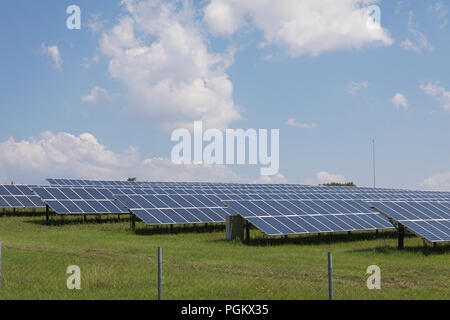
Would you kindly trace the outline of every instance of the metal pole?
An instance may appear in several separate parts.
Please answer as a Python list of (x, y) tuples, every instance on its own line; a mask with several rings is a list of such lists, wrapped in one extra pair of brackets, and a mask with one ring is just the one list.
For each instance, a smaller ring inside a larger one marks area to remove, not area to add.
[(375, 189), (376, 185), (376, 179), (375, 158), (375, 140), (372, 140), (373, 144), (373, 186)]
[(332, 253), (330, 252), (328, 252), (328, 269), (329, 287), (329, 300), (333, 300), (333, 290), (332, 273)]
[(162, 300), (162, 248), (160, 247), (158, 247), (158, 300)]
[(398, 226), (398, 249), (400, 250), (404, 249), (404, 234), (405, 232), (404, 227), (403, 225), (399, 223)]
[(46, 205), (46, 225), (49, 225), (49, 207), (50, 206)]
[(0, 240), (0, 299), (1, 297), (1, 290), (2, 274), (2, 267), (1, 269), (2, 265), (1, 263), (2, 261), (2, 243)]
[(130, 223), (131, 221), (131, 227), (132, 231), (135, 231), (135, 218), (134, 214), (131, 214), (131, 218)]
[(246, 221), (246, 242), (249, 243), (250, 241), (250, 228), (249, 223), (250, 222)]

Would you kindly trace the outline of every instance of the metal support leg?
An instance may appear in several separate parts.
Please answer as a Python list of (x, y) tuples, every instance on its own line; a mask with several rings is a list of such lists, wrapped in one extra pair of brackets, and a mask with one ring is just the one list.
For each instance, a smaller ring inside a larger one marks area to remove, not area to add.
[(398, 249), (400, 250), (404, 249), (404, 232), (405, 234), (404, 226), (402, 224), (398, 224)]
[(250, 241), (250, 228), (249, 223), (250, 222), (246, 221), (246, 226), (245, 224), (246, 230), (246, 242), (249, 243)]
[(134, 232), (135, 230), (135, 218), (134, 214), (131, 214), (131, 228)]
[(49, 225), (49, 207), (50, 206), (46, 205), (46, 225)]

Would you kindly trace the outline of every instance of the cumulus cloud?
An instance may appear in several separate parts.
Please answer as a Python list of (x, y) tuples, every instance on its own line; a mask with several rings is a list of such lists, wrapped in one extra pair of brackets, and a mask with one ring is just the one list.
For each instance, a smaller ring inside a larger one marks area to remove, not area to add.
[(348, 86), (347, 91), (350, 95), (353, 95), (357, 93), (362, 88), (366, 88), (368, 87), (368, 83), (367, 81), (364, 81), (360, 82), (353, 82)]
[(321, 184), (334, 182), (339, 183), (344, 183), (346, 182), (346, 178), (341, 174), (337, 174), (329, 173), (326, 171), (321, 171), (316, 173), (316, 177), (317, 181)]
[(40, 53), (46, 55), (50, 57), (54, 65), (57, 69), (61, 71), (62, 69), (62, 59), (59, 50), (58, 46), (56, 45), (47, 46), (45, 43), (42, 43)]
[(406, 98), (403, 94), (399, 93), (396, 93), (392, 100), (393, 103), (397, 108), (402, 109), (405, 111), (410, 107)]
[(255, 182), (255, 183), (270, 184), (278, 184), (287, 183), (287, 179), (286, 178), (283, 174), (279, 173), (276, 174), (271, 176), (264, 175), (266, 176), (260, 176)]
[(414, 20), (414, 12), (410, 10), (409, 14), (408, 27), (408, 31), (412, 34), (412, 39), (408, 38), (401, 42), (401, 46), (403, 49), (417, 53), (422, 53), (423, 50), (434, 51), (434, 47), (428, 42), (426, 35), (418, 30), (417, 25)]
[(299, 122), (294, 118), (291, 118), (286, 121), (286, 124), (292, 127), (296, 127), (310, 129), (316, 128), (316, 123), (312, 122), (311, 123)]
[(424, 180), (421, 184), (421, 187), (432, 190), (450, 190), (450, 172), (446, 172), (442, 173), (437, 173)]
[(304, 180), (304, 183), (308, 185), (312, 185), (329, 183), (334, 182), (339, 183), (343, 183), (347, 182), (345, 176), (341, 174), (338, 174), (330, 173), (326, 171), (320, 171), (315, 174), (315, 177), (309, 177)]
[(90, 93), (81, 97), (82, 102), (85, 103), (96, 103), (101, 99), (106, 99), (106, 100), (110, 99), (110, 97), (106, 89), (99, 87), (100, 86), (95, 86), (91, 91)]
[[(169, 158), (143, 158), (137, 148), (131, 147), (121, 152), (115, 152), (103, 145), (90, 133), (75, 135), (68, 133), (60, 133), (44, 132), (39, 137), (18, 141), (13, 138), (0, 142), (0, 181), (5, 182), (13, 181), (21, 183), (44, 183), (45, 178), (52, 177), (67, 177), (71, 178), (123, 180), (131, 176), (137, 177), (141, 180), (166, 181), (198, 181), (251, 183), (256, 181), (249, 177), (239, 175), (230, 168), (224, 165), (190, 164), (174, 164)], [(277, 183), (285, 181), (284, 176), (279, 174), (272, 177), (260, 178), (259, 183)]]
[(233, 63), (233, 50), (220, 53), (213, 53), (209, 50), (207, 41), (197, 20), (195, 11), (188, 2), (139, 1), (125, 0), (123, 2), (126, 13), (112, 30), (103, 34), (101, 41), (102, 52), (110, 58), (109, 69), (111, 76), (122, 81), (129, 91), (129, 111), (167, 130), (183, 127), (191, 128), (194, 120), (202, 120), (205, 127), (224, 129), (228, 124), (241, 118), (241, 109), (235, 104), (232, 96), (233, 86), (226, 72), (227, 68)]
[(440, 0), (435, 3), (429, 6), (429, 10), (434, 13), (435, 13), (442, 29), (446, 27), (448, 23), (447, 17), (448, 11), (446, 6), (442, 0)]
[(213, 35), (230, 35), (236, 32), (241, 27), (246, 24), (254, 25), (264, 33), (265, 43), (286, 47), (288, 52), (292, 57), (307, 54), (315, 56), (328, 51), (340, 49), (354, 48), (358, 49), (366, 45), (377, 43), (383, 45), (391, 45), (393, 42), (387, 30), (380, 27), (368, 27), (369, 16), (367, 6), (379, 2), (375, 0), (325, 0), (321, 1), (311, 0), (285, 0), (273, 1), (269, 0), (251, 1), (229, 0), (212, 0), (205, 10), (204, 20)]
[(447, 111), (450, 111), (450, 91), (447, 91), (444, 87), (440, 86), (438, 82), (433, 83), (431, 81), (427, 84), (422, 83), (421, 82), (420, 87), (424, 93), (435, 98), (436, 99), (441, 103), (443, 109)]

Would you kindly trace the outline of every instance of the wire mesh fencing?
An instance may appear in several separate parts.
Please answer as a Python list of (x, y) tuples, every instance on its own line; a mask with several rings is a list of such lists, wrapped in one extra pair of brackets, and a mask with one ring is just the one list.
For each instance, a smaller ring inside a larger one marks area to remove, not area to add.
[[(225, 229), (221, 225), (160, 227), (149, 228), (140, 223), (136, 231), (130, 231), (130, 222), (124, 215), (119, 219), (90, 217), (85, 224), (79, 217), (61, 219), (57, 217), (54, 224), (46, 226), (43, 217), (25, 216), (1, 217), (0, 226), (0, 241), (2, 239), (0, 299), (164, 299), (214, 299), (221, 300), (244, 299), (252, 300), (277, 299), (329, 299), (329, 273), (327, 252), (332, 251), (332, 271), (333, 299), (422, 299), (432, 297), (450, 298), (448, 271), (448, 247), (424, 249), (418, 246), (421, 240), (407, 239), (410, 251), (400, 252), (393, 246), (397, 240), (389, 233), (378, 239), (372, 234), (354, 235), (349, 239), (346, 235), (293, 237), (285, 238), (264, 238), (255, 230), (251, 230), (251, 242), (225, 241)], [(380, 285), (377, 289), (376, 269), (368, 270), (373, 265), (380, 266)], [(162, 247), (162, 265), (159, 264), (158, 247)]]

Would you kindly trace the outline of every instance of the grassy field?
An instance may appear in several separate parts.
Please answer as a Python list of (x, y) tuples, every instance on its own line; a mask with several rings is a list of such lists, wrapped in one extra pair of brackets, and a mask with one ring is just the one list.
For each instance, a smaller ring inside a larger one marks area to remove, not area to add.
[[(87, 224), (82, 224), (80, 218), (53, 218), (55, 225), (45, 226), (43, 216), (0, 216), (0, 240), (3, 244), (1, 299), (157, 299), (157, 246), (163, 247), (163, 299), (328, 299), (327, 252), (333, 253), (335, 299), (450, 299), (450, 245), (440, 244), (437, 248), (425, 247), (421, 239), (408, 236), (405, 240), (406, 250), (399, 252), (396, 248), (397, 243), (395, 231), (380, 232), (377, 238), (374, 232), (353, 233), (350, 240), (346, 234), (322, 235), (319, 242), (316, 236), (265, 239), (257, 230), (252, 230), (251, 235), (254, 240), (249, 244), (225, 241), (224, 226), (219, 226), (175, 228), (172, 234), (168, 228), (149, 228), (138, 222), (136, 234), (130, 230), (128, 221), (99, 221), (90, 216)], [(366, 286), (366, 268), (373, 263), (381, 268), (381, 290), (368, 290)], [(78, 265), (81, 269), (81, 290), (69, 290), (66, 286), (67, 277), (66, 268), (70, 265)]]

